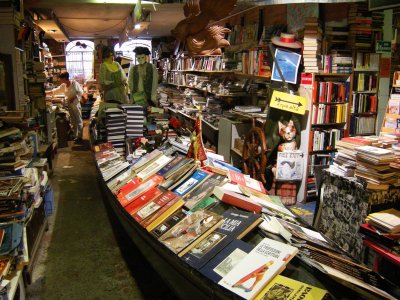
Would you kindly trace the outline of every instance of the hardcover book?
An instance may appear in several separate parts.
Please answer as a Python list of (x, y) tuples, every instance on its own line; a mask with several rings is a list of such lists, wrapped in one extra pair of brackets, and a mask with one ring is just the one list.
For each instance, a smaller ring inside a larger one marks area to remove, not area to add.
[(222, 184), (226, 178), (225, 176), (218, 174), (212, 174), (212, 175), (199, 184), (199, 185), (196, 189), (192, 190), (186, 194), (184, 198), (186, 202), (185, 203), (185, 207), (186, 207), (191, 210), (192, 209), (200, 202), (204, 199), (207, 198), (212, 195), (214, 187)]
[(169, 202), (178, 197), (177, 196), (177, 195), (173, 193), (168, 191), (168, 192), (163, 193), (152, 200), (145, 205), (141, 208), (135, 213), (134, 212), (133, 217), (137, 222), (141, 223), (147, 218), (164, 206)]
[(126, 206), (125, 205), (125, 210), (131, 215), (133, 216), (136, 212), (149, 202), (153, 200), (162, 194), (162, 191), (161, 191), (155, 187), (152, 187), (149, 189), (144, 193), (140, 196), (137, 197)]
[(250, 188), (263, 193), (266, 193), (265, 189), (263, 185), (260, 181), (254, 179), (241, 173), (236, 172), (231, 170), (229, 170), (227, 174), (229, 181), (236, 184)]
[(183, 196), (196, 187), (204, 180), (211, 175), (211, 173), (201, 170), (197, 170), (189, 179), (184, 182), (174, 190), (172, 191), (175, 193), (179, 196), (181, 197)]
[(183, 256), (183, 260), (193, 267), (199, 269), (234, 239), (240, 239), (255, 227), (262, 221), (259, 214), (255, 214), (231, 208), (222, 215), (224, 222), (219, 227), (213, 231), (199, 243)]
[(238, 193), (233, 192), (228, 190), (221, 187), (215, 186), (217, 187), (214, 187), (213, 193), (219, 200), (223, 202), (243, 209), (248, 211), (257, 213), (261, 213), (262, 209), (262, 206), (258, 203), (250, 198)]
[(198, 204), (191, 209), (190, 210), (191, 212), (195, 212), (195, 211), (203, 209), (207, 209), (211, 207), (215, 204), (219, 202), (220, 201), (215, 198), (211, 197), (206, 197), (208, 198), (205, 198), (199, 202), (198, 203)]
[(293, 299), (316, 300), (321, 300), (327, 297), (328, 293), (326, 290), (289, 278), (279, 275), (277, 275), (259, 294), (255, 299), (257, 300), (270, 299)]
[(241, 240), (235, 239), (230, 243), (217, 254), (199, 270), (203, 275), (210, 279), (214, 282), (217, 283), (233, 269), (253, 248), (253, 246)]
[(173, 252), (181, 256), (188, 251), (187, 247), (194, 242), (207, 234), (213, 230), (220, 225), (223, 221), (221, 216), (206, 210), (201, 210), (189, 215), (188, 215), (178, 223), (170, 230), (160, 237), (159, 240), (162, 243), (167, 247)]
[(298, 249), (292, 246), (265, 237), (257, 246), (224, 277), (219, 282), (220, 285), (224, 287), (245, 299), (254, 299), (261, 290), (277, 275), (284, 269), (287, 264), (297, 253)]
[(127, 189), (117, 195), (117, 197), (122, 206), (124, 207), (126, 206), (144, 193), (149, 189), (156, 186), (161, 183), (163, 180), (162, 176), (157, 175), (153, 175), (152, 177), (138, 185), (133, 184), (130, 186), (134, 186), (130, 189)]
[(96, 145), (93, 148), (93, 150), (95, 153), (104, 152), (104, 151), (113, 149), (113, 147), (112, 143), (108, 142), (106, 143), (104, 143)]
[(179, 210), (183, 207), (184, 201), (182, 198), (177, 197), (169, 202), (161, 208), (155, 213), (147, 219), (142, 223), (142, 226), (146, 228), (146, 230), (150, 232), (158, 226), (168, 218), (174, 213)]

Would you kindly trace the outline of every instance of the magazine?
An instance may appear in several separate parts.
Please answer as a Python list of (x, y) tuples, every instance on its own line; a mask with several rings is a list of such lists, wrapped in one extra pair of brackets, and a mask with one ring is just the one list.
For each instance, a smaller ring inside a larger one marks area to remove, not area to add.
[(294, 150), (292, 151), (277, 152), (277, 156), (276, 179), (279, 180), (302, 180), (304, 153), (298, 150)]

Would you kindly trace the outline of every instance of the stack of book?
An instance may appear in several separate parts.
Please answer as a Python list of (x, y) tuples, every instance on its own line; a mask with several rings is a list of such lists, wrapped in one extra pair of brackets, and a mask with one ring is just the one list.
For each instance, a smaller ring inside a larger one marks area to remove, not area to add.
[(348, 13), (348, 19), (350, 27), (349, 40), (348, 39), (349, 45), (355, 48), (372, 48), (372, 27), (371, 29), (372, 21), (372, 17), (371, 12), (368, 11), (368, 7), (367, 3), (358, 3), (356, 4), (351, 4)]
[(373, 42), (375, 43), (380, 40), (383, 40), (383, 33), (384, 19), (384, 15), (383, 11), (373, 11), (371, 15), (372, 15), (372, 24)]
[(126, 120), (126, 116), (122, 109), (118, 108), (109, 108), (105, 110), (106, 118), (107, 141), (112, 143), (116, 151), (121, 155), (125, 155), (125, 136)]
[(143, 106), (136, 105), (130, 104), (125, 104), (121, 106), (125, 114), (126, 118), (126, 127), (125, 134), (126, 138), (135, 138), (143, 136), (144, 114)]
[(94, 148), (96, 162), (99, 169), (105, 181), (109, 181), (115, 176), (129, 167), (129, 163), (117, 152), (112, 143), (106, 143), (99, 145)]
[(340, 21), (329, 21), (325, 22), (325, 28), (324, 37), (326, 41), (327, 45), (327, 52), (331, 52), (333, 50), (341, 50), (347, 48), (347, 43), (349, 31), (347, 20), (348, 19), (344, 19)]
[(304, 66), (304, 70), (306, 73), (319, 72), (320, 69), (322, 69), (321, 58), (321, 50), (322, 30), (318, 18), (308, 17), (305, 21), (304, 37), (303, 42), (304, 48), (303, 52)]
[(395, 161), (395, 156), (391, 150), (366, 145), (368, 146), (363, 146), (357, 147), (356, 152), (357, 164), (355, 172), (355, 176), (364, 180), (367, 182), (367, 188), (374, 189), (388, 189), (390, 184), (397, 184), (397, 178), (395, 173), (390, 167), (390, 163)]
[(363, 137), (359, 137), (343, 137), (340, 141), (336, 141), (336, 145), (337, 153), (335, 153), (335, 157), (333, 163), (330, 167), (330, 171), (331, 171), (342, 176), (353, 177), (356, 167), (356, 151), (357, 147), (367, 145), (371, 145), (372, 141), (368, 140)]
[(386, 257), (390, 256), (391, 258), (400, 262), (400, 210), (392, 209), (376, 212), (368, 215), (366, 219), (366, 223), (360, 225), (360, 231), (363, 235), (364, 243), (378, 253)]

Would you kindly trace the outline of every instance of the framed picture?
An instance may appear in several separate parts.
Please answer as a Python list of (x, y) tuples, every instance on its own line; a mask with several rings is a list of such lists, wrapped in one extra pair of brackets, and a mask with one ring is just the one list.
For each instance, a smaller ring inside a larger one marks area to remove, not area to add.
[(294, 52), (282, 50), (277, 48), (275, 52), (275, 61), (273, 65), (272, 76), (272, 80), (278, 81), (282, 81), (282, 80), (275, 64), (278, 63), (279, 67), (281, 71), (285, 81), (288, 83), (297, 84), (297, 78), (301, 55)]

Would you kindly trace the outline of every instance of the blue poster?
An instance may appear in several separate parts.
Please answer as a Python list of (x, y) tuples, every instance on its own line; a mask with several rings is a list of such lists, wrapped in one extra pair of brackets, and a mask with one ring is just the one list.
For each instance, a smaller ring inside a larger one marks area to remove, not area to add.
[(282, 49), (276, 49), (275, 54), (275, 61), (273, 65), (272, 76), (272, 80), (278, 81), (282, 81), (282, 80), (276, 67), (276, 62), (278, 63), (283, 76), (286, 82), (296, 84), (297, 82), (297, 77), (299, 65), (300, 63), (301, 55), (293, 52), (281, 50)]

